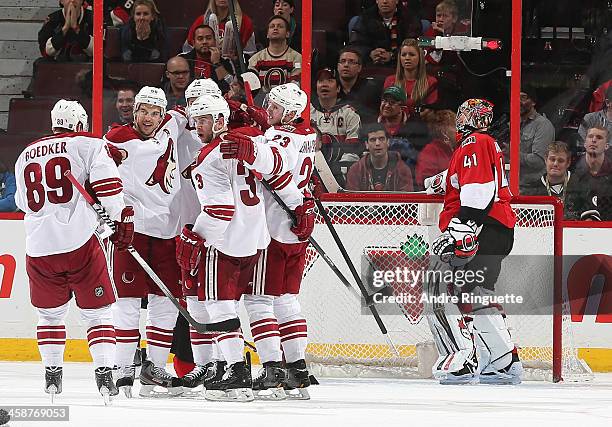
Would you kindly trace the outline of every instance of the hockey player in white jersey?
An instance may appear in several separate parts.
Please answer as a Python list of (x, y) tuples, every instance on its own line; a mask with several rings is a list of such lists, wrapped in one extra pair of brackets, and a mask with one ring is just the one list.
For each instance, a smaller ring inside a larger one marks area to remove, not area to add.
[[(297, 299), (305, 263), (307, 240), (314, 228), (314, 202), (306, 188), (313, 170), (316, 142), (316, 132), (299, 117), (307, 105), (307, 96), (296, 84), (290, 83), (275, 87), (270, 92), (267, 110), (269, 127), (262, 138), (247, 138), (231, 132), (226, 139), (233, 141), (222, 144), (221, 149), (226, 156), (240, 159), (249, 167), (261, 171), (266, 159), (260, 155), (265, 144), (278, 143), (284, 150), (283, 155), (286, 159), (282, 169), (265, 176), (272, 189), (280, 195), (296, 217), (295, 225), (268, 191), (264, 191), (266, 206), (266, 219), (272, 240), (259, 262), (255, 271), (253, 295), (245, 295), (244, 303), (250, 318), (251, 330), (264, 368), (253, 381), (253, 388), (259, 395), (264, 396), (263, 390), (273, 390), (271, 398), (282, 398), (283, 394), (277, 392), (276, 388), (283, 384), (290, 398), (309, 399), (306, 389), (310, 383), (305, 361), (305, 352), (307, 341), (307, 326)], [(297, 197), (289, 188), (294, 185), (299, 189)], [(282, 364), (283, 352), (286, 365), (286, 380)]]
[[(177, 298), (182, 296), (180, 284), (180, 270), (174, 257), (175, 238), (180, 232), (180, 177), (177, 168), (178, 158), (177, 141), (187, 122), (185, 115), (178, 111), (165, 112), (167, 103), (164, 92), (159, 88), (143, 87), (135, 97), (133, 124), (115, 127), (105, 135), (105, 139), (122, 153), (123, 161), (118, 168), (124, 183), (126, 201), (134, 205), (136, 213), (134, 218), (135, 232), (133, 245)], [(169, 374), (165, 369), (178, 312), (172, 302), (167, 298), (129, 254), (114, 253), (112, 257), (114, 281), (119, 298), (113, 308), (117, 338), (117, 384), (130, 397), (134, 378), (133, 355), (137, 345), (141, 298), (148, 297), (148, 315), (146, 333), (148, 347), (147, 360), (143, 362), (140, 374), (140, 395), (146, 397), (154, 394), (164, 396), (182, 394), (181, 380)], [(160, 386), (165, 389), (162, 393), (154, 386)]]
[[(237, 302), (245, 292), (250, 290), (253, 271), (262, 250), (268, 245), (270, 238), (267, 230), (262, 188), (255, 172), (245, 167), (242, 161), (223, 159), (219, 146), (226, 134), (230, 112), (226, 101), (218, 95), (204, 95), (196, 100), (189, 109), (191, 117), (195, 118), (197, 131), (203, 146), (190, 172), (202, 207), (199, 215), (193, 225), (186, 225), (177, 244), (176, 257), (182, 269), (189, 272), (197, 272), (198, 280), (197, 297), (187, 296), (188, 310), (197, 321), (215, 322), (237, 317)], [(253, 400), (250, 367), (243, 359), (244, 340), (240, 330), (204, 338), (192, 331), (191, 338), (196, 368), (188, 377), (189, 382), (202, 381), (206, 388), (206, 398), (211, 400), (242, 401)]]
[(15, 199), (17, 206), (25, 212), (26, 248), (26, 269), (29, 279), (31, 300), (38, 313), (37, 337), (39, 349), (45, 369), (45, 391), (53, 395), (62, 393), (62, 371), (66, 334), (65, 323), (69, 302), (73, 293), (87, 329), (87, 338), (95, 369), (96, 384), (106, 401), (119, 392), (112, 380), (115, 351), (115, 335), (111, 307), (115, 298), (102, 244), (96, 232), (99, 223), (96, 213), (65, 176), (66, 171), (71, 171), (75, 178), (88, 186), (116, 224), (116, 229), (110, 238), (118, 250), (124, 250), (132, 242), (134, 209), (124, 203), (123, 186), (117, 169), (104, 142), (88, 133), (87, 114), (79, 102), (62, 100), (56, 103), (51, 112), (53, 135), (38, 140), (29, 145), (17, 160), (15, 170), (17, 189)]

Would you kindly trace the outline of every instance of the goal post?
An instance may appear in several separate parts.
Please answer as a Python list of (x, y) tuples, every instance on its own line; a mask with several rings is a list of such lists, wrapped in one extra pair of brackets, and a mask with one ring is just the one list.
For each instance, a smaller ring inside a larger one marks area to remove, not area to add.
[[(425, 307), (416, 301), (423, 291), (422, 283), (412, 283), (410, 287), (399, 281), (393, 282), (386, 291), (395, 298), (395, 303), (379, 310), (392, 339), (400, 351), (399, 357), (390, 353), (362, 302), (337, 281), (317, 254), (309, 249), (300, 298), (302, 307), (309, 324), (309, 343), (307, 358), (314, 370), (321, 375), (430, 377), (432, 340), (424, 313)], [(578, 358), (573, 342), (569, 305), (564, 301), (562, 259), (563, 252), (562, 205), (558, 199), (551, 197), (515, 197), (511, 203), (518, 217), (513, 251), (504, 261), (496, 289), (501, 293), (515, 292), (522, 295), (536, 310), (508, 312), (507, 319), (513, 337), (530, 378), (555, 381), (590, 377), (589, 369)], [(429, 243), (440, 233), (437, 224), (443, 198), (423, 194), (397, 193), (339, 193), (324, 195), (322, 199), (325, 208), (357, 269), (367, 283), (377, 271), (400, 267), (408, 270), (425, 269), (429, 263)], [(348, 268), (319, 214), (314, 236), (348, 278)]]

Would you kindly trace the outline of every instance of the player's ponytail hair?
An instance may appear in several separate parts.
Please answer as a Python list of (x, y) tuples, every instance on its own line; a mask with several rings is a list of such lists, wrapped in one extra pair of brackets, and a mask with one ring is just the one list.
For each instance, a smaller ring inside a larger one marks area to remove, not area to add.
[(410, 38), (404, 40), (398, 50), (397, 62), (395, 78), (395, 85), (402, 88), (405, 88), (406, 75), (401, 62), (401, 52), (404, 47), (413, 47), (418, 53), (419, 61), (416, 72), (416, 81), (411, 93), (409, 96), (413, 100), (415, 107), (423, 104), (428, 95), (429, 89), (429, 85), (427, 79), (424, 50), (418, 45), (418, 40)]

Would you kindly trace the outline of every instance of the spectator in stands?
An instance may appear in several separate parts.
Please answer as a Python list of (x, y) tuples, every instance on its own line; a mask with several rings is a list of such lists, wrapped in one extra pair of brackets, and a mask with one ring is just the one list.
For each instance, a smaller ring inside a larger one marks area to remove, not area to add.
[(579, 128), (578, 133), (581, 139), (579, 143), (582, 149), (584, 146), (587, 130), (596, 126), (600, 126), (607, 129), (609, 135), (612, 134), (612, 86), (609, 86), (606, 92), (603, 104), (603, 108), (599, 111), (592, 112), (585, 115)]
[(459, 20), (459, 11), (456, 2), (453, 0), (443, 0), (435, 7), (435, 19), (430, 30), (425, 35), (429, 37), (457, 35), (469, 35), (469, 27), (460, 21)]
[(7, 168), (5, 164), (0, 159), (0, 212), (14, 212), (18, 209), (15, 203), (16, 183), (15, 176), (13, 172)]
[[(233, 59), (237, 58), (237, 54), (235, 50), (235, 43), (233, 39), (233, 27), (231, 24), (231, 20), (228, 0), (210, 0), (204, 14), (199, 16), (191, 25), (183, 50), (185, 52), (189, 51), (194, 45), (195, 29), (204, 24), (209, 26), (216, 30), (216, 38), (222, 51), (223, 55)], [(239, 2), (235, 0), (234, 3), (237, 23), (240, 30), (240, 40), (242, 44), (243, 53), (248, 56), (253, 55), (256, 51), (254, 28), (253, 22), (249, 16), (242, 12)], [(226, 40), (226, 30), (228, 35)], [(232, 30), (228, 30), (231, 26)]]
[(93, 55), (93, 12), (84, 8), (83, 0), (60, 0), (61, 9), (49, 15), (38, 34), (39, 48), (44, 58), (60, 61), (85, 61)]
[(339, 97), (342, 101), (348, 103), (356, 109), (360, 116), (363, 122), (370, 122), (375, 120), (378, 114), (379, 100), (379, 96), (382, 91), (382, 87), (373, 80), (362, 77), (361, 74), (363, 64), (361, 55), (358, 50), (350, 46), (346, 46), (340, 52), (337, 68), (339, 77), (340, 88)]
[(430, 111), (425, 115), (432, 140), (423, 148), (418, 157), (416, 165), (416, 177), (415, 188), (420, 189), (424, 188), (423, 184), (424, 179), (432, 176), (448, 168), (449, 163), (453, 152), (456, 146), (456, 114), (450, 110), (441, 110), (437, 111)]
[(413, 190), (412, 172), (405, 164), (398, 153), (389, 150), (389, 137), (384, 127), (380, 124), (373, 124), (364, 128), (362, 134), (368, 153), (348, 170), (346, 189), (356, 191), (400, 191), (409, 192)]
[[(104, 0), (104, 26), (120, 26), (128, 23), (130, 16), (131, 9), (134, 3), (134, 0)], [(93, 0), (88, 0), (89, 5), (87, 9), (93, 10)]]
[(378, 122), (384, 125), (389, 138), (390, 145), (389, 148), (392, 151), (398, 151), (401, 155), (402, 160), (411, 168), (415, 168), (418, 153), (429, 141), (428, 131), (426, 125), (420, 120), (408, 120), (408, 117), (403, 108), (407, 101), (407, 97), (404, 89), (397, 86), (391, 86), (384, 90), (381, 101), (380, 106)]
[(589, 108), (589, 112), (596, 112), (601, 110), (604, 108), (604, 104), (606, 97), (607, 92), (610, 87), (612, 87), (612, 80), (608, 80), (599, 86), (593, 93), (592, 99)]
[(188, 61), (193, 79), (210, 78), (216, 82), (223, 93), (227, 92), (235, 72), (231, 60), (221, 57), (221, 51), (218, 46), (213, 29), (207, 25), (200, 25), (194, 31), (194, 47), (190, 52), (178, 54), (180, 57), (184, 58)]
[(542, 195), (555, 196), (559, 198), (564, 202), (567, 194), (568, 184), (571, 174), (569, 170), (572, 155), (567, 143), (556, 141), (548, 145), (545, 159), (546, 171), (537, 182), (532, 185), (524, 187), (521, 191), (521, 195)]
[(135, 86), (127, 85), (123, 86), (119, 86), (116, 92), (114, 105), (117, 113), (114, 122), (110, 125), (109, 129), (115, 126), (133, 123), (133, 109), (135, 101), (135, 97), (137, 90)]
[(289, 46), (297, 52), (301, 52), (301, 28), (294, 14), (295, 4), (294, 0), (273, 0), (273, 14), (281, 16), (287, 20), (290, 24), (289, 39)]
[(426, 69), (423, 50), (418, 45), (417, 39), (407, 39), (402, 42), (398, 56), (396, 70), (395, 74), (387, 77), (384, 83), (384, 88), (394, 85), (405, 88), (406, 95), (408, 94), (406, 103), (408, 116), (413, 116), (418, 115), (422, 110), (436, 103), (438, 99), (437, 82), (436, 78), (426, 74)]
[[(599, 219), (591, 216), (593, 208), (592, 198), (597, 196), (597, 200), (610, 202), (612, 193), (612, 160), (604, 154), (609, 147), (609, 134), (607, 128), (597, 126), (587, 130), (587, 135), (585, 141), (585, 148), (586, 152), (577, 162), (576, 167), (568, 183), (568, 189), (566, 217), (572, 219)], [(610, 206), (605, 209), (609, 210)], [(596, 203), (599, 205), (604, 203)]]
[(164, 62), (166, 57), (164, 50), (166, 37), (166, 31), (158, 9), (153, 0), (135, 0), (132, 9), (132, 15), (128, 23), (122, 26), (120, 39), (122, 58), (124, 62)]
[(360, 51), (362, 58), (367, 58), (369, 63), (382, 66), (394, 66), (399, 46), (402, 40), (409, 38), (416, 38), (423, 34), (420, 19), (416, 12), (404, 6), (398, 6), (398, 0), (377, 0), (376, 5), (366, 10), (361, 14), (350, 35), (350, 44)]
[(351, 165), (356, 162), (364, 151), (359, 139), (359, 131), (361, 124), (361, 119), (355, 110), (347, 103), (339, 102), (338, 97), (340, 86), (335, 71), (327, 68), (320, 70), (317, 74), (316, 88), (317, 96), (312, 100), (311, 109), (311, 120), (315, 122), (322, 135), (322, 152), (339, 184), (344, 187), (346, 174)]
[[(520, 107), (521, 115), (520, 134), (521, 138), (520, 143), (520, 175), (519, 184), (521, 194), (524, 188), (537, 184), (545, 170), (545, 164), (544, 160), (548, 145), (555, 139), (555, 132), (554, 127), (548, 119), (537, 112), (535, 107), (536, 103), (535, 93), (533, 89), (523, 88), (520, 94)], [(509, 147), (506, 145), (505, 152), (506, 157), (505, 161), (509, 163)]]
[(261, 80), (262, 92), (268, 92), (273, 87), (293, 81), (299, 83), (299, 77), (301, 73), (301, 64), (302, 58), (300, 54), (288, 46), (289, 28), (289, 24), (282, 16), (276, 15), (268, 20), (267, 29), (268, 47), (258, 52), (250, 58), (248, 68), (255, 70)]
[(189, 65), (186, 59), (180, 56), (176, 56), (169, 59), (166, 65), (166, 70), (165, 75), (168, 80), (163, 87), (168, 103), (167, 108), (170, 109), (176, 106), (186, 106), (187, 104), (185, 97), (185, 90), (191, 81), (191, 74)]

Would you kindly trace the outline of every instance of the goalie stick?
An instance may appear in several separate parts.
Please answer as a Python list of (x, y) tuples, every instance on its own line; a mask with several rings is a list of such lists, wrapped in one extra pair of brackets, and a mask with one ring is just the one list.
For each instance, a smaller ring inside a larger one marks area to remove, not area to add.
[[(207, 324), (197, 322), (172, 294), (163, 282), (146, 262), (135, 249), (131, 244), (127, 249), (134, 258), (147, 274), (176, 307), (180, 313), (187, 321), (198, 333), (221, 332), (230, 332), (240, 328), (240, 320), (236, 318), (220, 322)], [(69, 169), (64, 174), (70, 181), (77, 190), (93, 208), (101, 219), (113, 230), (115, 229), (114, 221), (111, 219), (103, 206), (95, 201), (92, 197), (76, 179)]]

